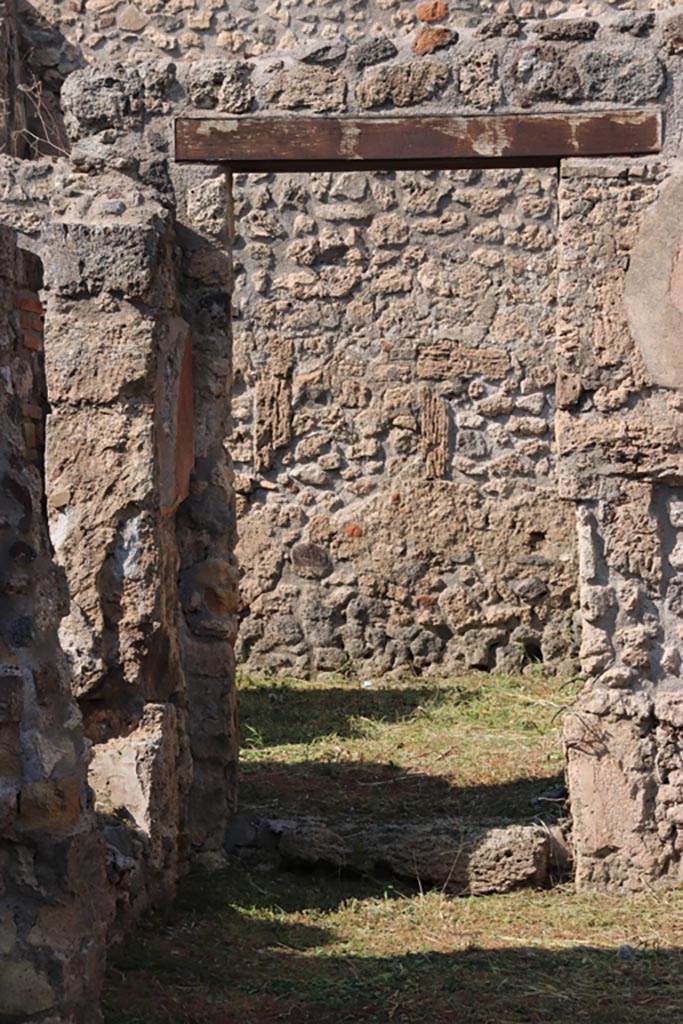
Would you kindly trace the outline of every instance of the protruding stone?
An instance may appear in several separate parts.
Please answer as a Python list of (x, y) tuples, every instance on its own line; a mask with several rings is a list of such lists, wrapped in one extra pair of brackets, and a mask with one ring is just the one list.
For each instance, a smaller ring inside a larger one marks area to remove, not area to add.
[(139, 33), (149, 24), (149, 17), (141, 12), (138, 8), (133, 5), (129, 5), (117, 18), (117, 22), (120, 29), (125, 32)]
[(319, 42), (310, 47), (301, 55), (300, 59), (306, 64), (321, 65), (325, 66), (338, 64), (343, 60), (347, 52), (347, 44), (343, 39), (330, 42)]
[(679, 13), (675, 13), (667, 17), (662, 32), (663, 40), (669, 53), (677, 53), (683, 50), (683, 14)]
[(477, 26), (474, 34), (479, 38), (486, 39), (502, 37), (511, 38), (519, 36), (521, 29), (520, 21), (513, 15), (509, 14), (499, 14), (491, 17), (482, 19)]
[(308, 109), (318, 113), (340, 111), (346, 110), (347, 81), (345, 76), (336, 69), (312, 66), (288, 69), (277, 73), (266, 85), (263, 94), (263, 101), (279, 108), (289, 110)]
[(597, 21), (587, 18), (550, 18), (536, 22), (533, 26), (533, 30), (541, 39), (563, 41), (582, 42), (594, 39), (599, 26)]
[(318, 544), (310, 543), (299, 543), (292, 549), (291, 556), (292, 567), (295, 573), (303, 578), (320, 579), (331, 571), (331, 563), (328, 552)]

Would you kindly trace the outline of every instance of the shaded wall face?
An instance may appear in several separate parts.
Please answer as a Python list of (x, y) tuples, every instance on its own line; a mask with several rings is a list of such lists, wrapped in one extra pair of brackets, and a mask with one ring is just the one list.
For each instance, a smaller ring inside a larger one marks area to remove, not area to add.
[(69, 602), (64, 578), (52, 561), (43, 512), (44, 491), (41, 471), (42, 381), (37, 285), (29, 271), (35, 262), (28, 254), (18, 255), (11, 231), (0, 229), (0, 507), (0, 817), (0, 1013), (11, 1019), (54, 1020), (54, 1011), (71, 1024), (100, 1019), (94, 1004), (101, 980), (105, 929), (109, 916), (103, 843), (94, 828), (86, 779), (87, 751), (70, 688), (70, 673), (56, 633)]
[(247, 666), (305, 673), (353, 668), (365, 672), (448, 670), (464, 667), (516, 669), (531, 657), (567, 669), (575, 652), (575, 527), (571, 508), (557, 497), (554, 433), (557, 172), (550, 170), (513, 170), (237, 176), (236, 191), (235, 393), (230, 447), (236, 467), (245, 617), (241, 628), (237, 659)]

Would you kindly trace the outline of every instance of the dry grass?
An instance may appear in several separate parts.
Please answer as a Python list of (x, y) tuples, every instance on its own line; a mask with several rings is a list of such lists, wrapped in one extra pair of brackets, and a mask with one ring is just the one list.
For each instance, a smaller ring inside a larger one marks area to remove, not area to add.
[(356, 814), (376, 819), (415, 820), (443, 815), (524, 820), (539, 814), (538, 797), (556, 783), (562, 771), (561, 734), (562, 709), (571, 702), (576, 689), (534, 671), (519, 677), (494, 677), (482, 674), (444, 681), (377, 684), (371, 689), (339, 680), (327, 685), (294, 681), (243, 680), (241, 690), (243, 737), (241, 802), (288, 813)]
[(196, 876), (185, 881), (177, 907), (166, 917), (151, 921), (113, 957), (106, 997), (106, 1024), (268, 1024), (281, 1021), (293, 1024), (424, 1024), (524, 1024), (554, 1022), (597, 1024), (680, 1024), (683, 1011), (683, 957), (679, 948), (683, 926), (683, 892), (618, 899), (576, 894), (569, 885), (549, 891), (464, 899), (448, 898), (439, 892), (408, 894), (367, 881), (248, 871), (238, 865), (213, 878)]
[[(236, 863), (216, 876), (194, 875), (184, 881), (175, 907), (149, 920), (112, 956), (105, 999), (106, 1024), (527, 1024), (682, 1024), (683, 1010), (683, 891), (614, 898), (574, 892), (572, 885), (500, 896), (453, 898), (436, 889), (424, 894), (380, 879), (291, 873)], [(353, 810), (373, 817), (430, 814), (442, 807), (474, 813), (535, 814), (529, 797), (560, 769), (558, 708), (572, 699), (567, 689), (535, 672), (520, 679), (471, 678), (439, 684), (381, 687), (366, 691), (342, 682), (324, 687), (245, 680), (241, 699), (245, 736), (245, 794), (253, 801), (266, 801), (297, 809), (324, 808), (328, 816)]]

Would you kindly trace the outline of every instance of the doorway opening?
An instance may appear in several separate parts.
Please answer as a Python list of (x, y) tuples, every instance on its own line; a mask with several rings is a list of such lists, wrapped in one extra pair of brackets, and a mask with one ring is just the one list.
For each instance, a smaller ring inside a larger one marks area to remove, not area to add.
[[(234, 247), (238, 287), (236, 431), (231, 441), (243, 531), (240, 554), (246, 568), (245, 617), (238, 660), (273, 679), (287, 674), (315, 680), (340, 677), (360, 694), (407, 674), (412, 685), (457, 669), (529, 672), (575, 656), (575, 560), (573, 510), (557, 498), (553, 447), (556, 194), (561, 156), (658, 151), (661, 127), (657, 113), (619, 114), (393, 119), (181, 119), (176, 122), (176, 159), (228, 163), (237, 188), (235, 213), (241, 234)], [(265, 745), (258, 723), (247, 723), (257, 744)], [(312, 174), (308, 183), (294, 176), (301, 170)], [(559, 598), (563, 623), (553, 621)]]
[[(243, 614), (236, 654), (241, 678), (242, 761), (241, 812), (233, 830), (235, 851), (250, 858), (265, 850), (288, 863), (380, 871), (467, 891), (559, 879), (565, 809), (559, 713), (568, 696), (560, 688), (577, 670), (577, 562), (573, 508), (557, 496), (554, 438), (554, 312), (558, 167), (428, 170), (269, 172), (234, 175), (234, 431), (228, 442), (236, 473)], [(495, 882), (488, 843), (511, 847)], [(438, 847), (440, 834), (444, 849), (426, 865), (423, 846)]]

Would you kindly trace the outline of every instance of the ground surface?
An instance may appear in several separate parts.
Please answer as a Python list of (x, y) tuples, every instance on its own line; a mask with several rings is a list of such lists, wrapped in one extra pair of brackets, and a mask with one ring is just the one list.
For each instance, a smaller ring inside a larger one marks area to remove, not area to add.
[[(653, 893), (623, 899), (576, 894), (569, 883), (541, 892), (524, 891), (503, 896), (452, 898), (437, 889), (424, 893), (387, 879), (339, 877), (323, 873), (295, 874), (264, 866), (235, 863), (217, 875), (195, 874), (182, 883), (176, 906), (143, 922), (137, 933), (112, 955), (105, 995), (105, 1024), (428, 1024), (642, 1024), (681, 1024), (683, 1011), (683, 893)], [(350, 684), (323, 686), (244, 681), (241, 702), (245, 743), (243, 798), (251, 804), (330, 815), (348, 812), (393, 820), (442, 813), (532, 820), (556, 785), (560, 765), (558, 708), (570, 706), (574, 689), (534, 674), (517, 680), (478, 678), (449, 683), (366, 689)]]
[(240, 804), (266, 808), (272, 813), (368, 816), (374, 820), (414, 821), (439, 815), (530, 820), (543, 809), (548, 810), (562, 776), (561, 715), (576, 694), (576, 686), (547, 679), (537, 671), (515, 678), (478, 675), (445, 682), (415, 682), (371, 686), (341, 681), (329, 684), (244, 679), (240, 699), (243, 738)]

